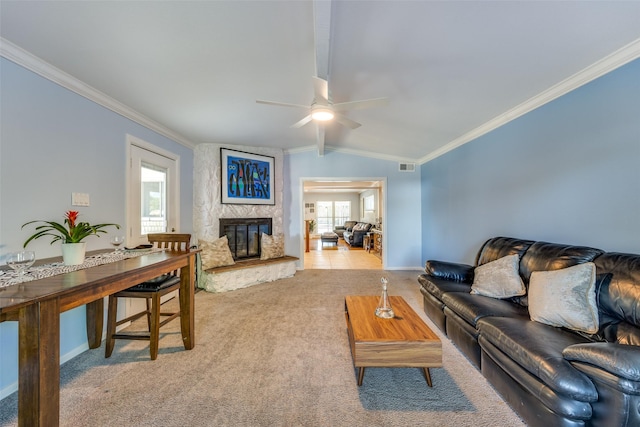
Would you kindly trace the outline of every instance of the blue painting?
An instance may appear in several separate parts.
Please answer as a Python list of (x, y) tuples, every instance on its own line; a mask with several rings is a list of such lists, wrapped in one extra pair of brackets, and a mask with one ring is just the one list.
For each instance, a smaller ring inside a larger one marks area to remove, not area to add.
[(273, 186), (274, 158), (271, 157), (221, 148), (222, 181), (222, 203), (231, 204), (259, 204), (274, 205)]

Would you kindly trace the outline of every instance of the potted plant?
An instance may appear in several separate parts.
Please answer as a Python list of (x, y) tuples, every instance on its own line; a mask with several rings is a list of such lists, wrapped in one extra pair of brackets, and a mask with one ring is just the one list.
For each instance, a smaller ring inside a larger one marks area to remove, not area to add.
[(57, 241), (62, 241), (62, 253), (65, 265), (75, 265), (84, 263), (84, 258), (86, 243), (82, 240), (88, 236), (95, 235), (99, 237), (99, 233), (107, 233), (103, 229), (110, 226), (113, 226), (119, 229), (120, 225), (108, 223), (92, 225), (87, 222), (78, 222), (79, 211), (66, 211), (64, 224), (50, 221), (38, 220), (28, 222), (23, 224), (22, 228), (30, 224), (37, 223), (44, 223), (35, 228), (36, 232), (26, 240), (23, 246), (24, 248), (33, 240), (46, 236), (51, 236), (51, 244)]

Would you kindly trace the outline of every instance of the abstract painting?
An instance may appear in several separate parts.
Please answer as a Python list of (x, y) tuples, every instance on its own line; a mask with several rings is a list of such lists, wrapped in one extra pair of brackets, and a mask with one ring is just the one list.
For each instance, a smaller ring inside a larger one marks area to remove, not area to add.
[(248, 204), (275, 205), (274, 194), (274, 157), (261, 155), (221, 148), (221, 161), (222, 168), (221, 191), (223, 204)]

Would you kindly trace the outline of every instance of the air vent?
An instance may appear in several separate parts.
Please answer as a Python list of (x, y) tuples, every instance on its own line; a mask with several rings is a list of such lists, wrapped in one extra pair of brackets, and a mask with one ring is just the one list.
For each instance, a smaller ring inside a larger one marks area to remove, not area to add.
[(415, 170), (415, 163), (399, 163), (399, 171), (402, 172), (414, 172)]

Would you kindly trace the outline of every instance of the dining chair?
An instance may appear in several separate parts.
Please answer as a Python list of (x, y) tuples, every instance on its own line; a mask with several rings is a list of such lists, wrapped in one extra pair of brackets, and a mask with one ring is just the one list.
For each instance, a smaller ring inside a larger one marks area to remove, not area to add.
[[(161, 297), (179, 289), (180, 285), (179, 271), (174, 271), (116, 293), (109, 296), (108, 304), (107, 329), (105, 351), (105, 357), (109, 358), (113, 351), (116, 339), (141, 340), (150, 340), (150, 360), (155, 360), (158, 354), (159, 344), (159, 331), (161, 327), (180, 316), (180, 312), (161, 312)], [(148, 241), (156, 248), (168, 250), (185, 252), (189, 250), (191, 234), (159, 233), (155, 234), (148, 234)], [(118, 298), (144, 298), (146, 302), (146, 310), (117, 321)], [(131, 322), (146, 315), (148, 331), (122, 333), (115, 331), (117, 327), (127, 322)], [(160, 322), (161, 316), (166, 318)]]

